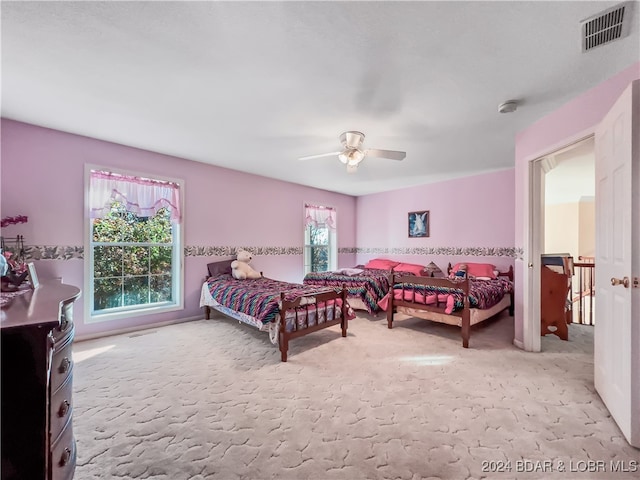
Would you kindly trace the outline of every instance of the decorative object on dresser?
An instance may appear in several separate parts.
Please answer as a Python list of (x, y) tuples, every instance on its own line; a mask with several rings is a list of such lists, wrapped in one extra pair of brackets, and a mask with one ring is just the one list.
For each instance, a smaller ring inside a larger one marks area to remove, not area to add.
[(74, 337), (73, 304), (80, 294), (79, 288), (54, 281), (40, 283), (39, 287), (18, 296), (11, 294), (12, 298), (2, 304), (1, 341), (1, 480), (72, 480), (75, 471), (76, 451), (72, 425), (72, 379), (73, 375), (72, 342)]
[[(18, 289), (25, 280), (28, 274), (25, 259), (24, 238), (21, 234), (14, 237), (0, 237), (0, 253), (2, 257), (2, 264), (0, 270), (1, 291), (13, 291)], [(3, 219), (3, 228), (4, 222), (8, 219)], [(15, 217), (18, 218), (28, 218), (26, 217)], [(11, 219), (14, 217), (7, 217)]]

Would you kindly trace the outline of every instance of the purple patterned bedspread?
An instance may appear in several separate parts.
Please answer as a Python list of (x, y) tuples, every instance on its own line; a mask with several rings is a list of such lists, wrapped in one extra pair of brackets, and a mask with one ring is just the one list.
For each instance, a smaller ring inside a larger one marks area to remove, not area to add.
[[(489, 280), (483, 280), (469, 279), (469, 300), (471, 308), (487, 309), (492, 307), (500, 302), (505, 295), (513, 292), (513, 282), (505, 278), (500, 278)], [(454, 310), (462, 309), (463, 305), (463, 292), (453, 287), (448, 287), (432, 286), (416, 284), (404, 284), (405, 290), (415, 289), (416, 291), (426, 295), (439, 294), (451, 294), (454, 298)], [(402, 283), (396, 283), (393, 289), (401, 288)]]
[(251, 316), (265, 324), (274, 321), (279, 312), (281, 298), (280, 294), (285, 293), (285, 300), (293, 300), (300, 296), (329, 291), (328, 287), (320, 288), (270, 279), (265, 277), (253, 280), (237, 280), (227, 273), (207, 280), (208, 287), (213, 299), (224, 306)]
[(361, 299), (369, 313), (373, 313), (379, 310), (378, 302), (389, 291), (389, 271), (378, 269), (362, 269), (362, 272), (354, 275), (350, 275), (342, 274), (338, 271), (334, 272), (316, 272), (308, 273), (303, 280), (304, 285), (308, 285), (341, 288), (344, 284), (348, 291), (348, 297)]

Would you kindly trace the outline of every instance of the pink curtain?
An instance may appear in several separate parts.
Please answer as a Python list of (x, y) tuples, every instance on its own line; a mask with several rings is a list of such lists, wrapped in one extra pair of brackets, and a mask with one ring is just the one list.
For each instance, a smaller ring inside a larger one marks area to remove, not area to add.
[(317, 227), (318, 225), (325, 224), (329, 229), (334, 230), (336, 229), (336, 212), (334, 208), (321, 206), (305, 205), (305, 226), (309, 226), (312, 225)]
[(92, 171), (90, 175), (90, 218), (102, 218), (109, 212), (113, 202), (117, 201), (126, 205), (127, 210), (140, 216), (147, 217), (155, 215), (162, 207), (170, 209), (172, 221), (179, 222), (181, 218), (179, 195), (179, 185), (175, 183), (102, 171)]

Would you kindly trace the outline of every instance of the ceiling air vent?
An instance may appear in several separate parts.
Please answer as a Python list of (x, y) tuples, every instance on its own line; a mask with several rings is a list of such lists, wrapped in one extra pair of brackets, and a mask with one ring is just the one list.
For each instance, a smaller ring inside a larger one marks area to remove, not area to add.
[(582, 21), (582, 51), (586, 52), (598, 46), (603, 45), (624, 37), (628, 35), (630, 30), (631, 8), (633, 2), (625, 2), (608, 9)]

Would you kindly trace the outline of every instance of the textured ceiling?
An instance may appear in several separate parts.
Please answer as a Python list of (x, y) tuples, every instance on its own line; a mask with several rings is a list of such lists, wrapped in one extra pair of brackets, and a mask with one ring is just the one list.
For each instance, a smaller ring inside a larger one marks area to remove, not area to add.
[[(640, 60), (637, 1), (629, 37), (581, 54), (580, 21), (618, 2), (63, 2), (2, 2), (2, 116), (12, 119), (347, 194), (360, 195), (514, 166), (514, 140), (516, 133), (584, 91)], [(301, 162), (297, 157), (339, 150), (338, 135), (347, 129), (365, 132), (365, 147), (407, 151), (404, 162), (366, 158), (356, 174), (348, 174), (335, 157)], [(515, 98), (522, 104), (514, 114), (497, 114), (498, 103)]]

